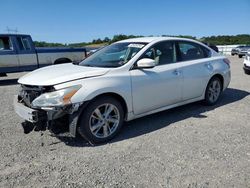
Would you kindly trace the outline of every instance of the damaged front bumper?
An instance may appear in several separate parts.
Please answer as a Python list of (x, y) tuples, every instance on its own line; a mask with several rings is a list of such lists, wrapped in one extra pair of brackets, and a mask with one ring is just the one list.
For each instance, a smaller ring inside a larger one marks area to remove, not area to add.
[(67, 126), (67, 130), (69, 130), (70, 134), (75, 137), (78, 119), (79, 116), (81, 111), (81, 110), (78, 109), (83, 105), (81, 104), (75, 104), (62, 107), (51, 108), (43, 109), (34, 109), (27, 106), (25, 104), (18, 100), (18, 96), (16, 95), (13, 102), (15, 111), (21, 118), (25, 120), (26, 121), (22, 123), (23, 130), (24, 128), (24, 133), (27, 134), (34, 130), (35, 131), (44, 131), (48, 129), (51, 130), (55, 128), (60, 129), (60, 126), (65, 128), (65, 126)]

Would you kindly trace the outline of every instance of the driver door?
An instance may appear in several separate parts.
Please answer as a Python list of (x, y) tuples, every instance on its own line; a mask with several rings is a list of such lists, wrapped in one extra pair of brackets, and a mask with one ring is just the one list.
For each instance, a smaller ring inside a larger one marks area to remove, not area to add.
[(157, 44), (146, 51), (144, 55), (139, 59), (146, 58), (150, 58), (155, 60), (156, 64), (155, 68), (145, 69), (134, 68), (130, 72), (132, 84), (133, 108), (135, 114), (137, 115), (141, 114), (177, 103), (181, 101), (182, 97), (182, 89), (183, 77), (180, 63), (176, 63), (176, 53), (175, 42), (167, 41)]
[(4, 36), (0, 36), (0, 73), (4, 73), (15, 72), (19, 71), (19, 61), (17, 56), (17, 52), (14, 48), (12, 42), (12, 38), (14, 37)]

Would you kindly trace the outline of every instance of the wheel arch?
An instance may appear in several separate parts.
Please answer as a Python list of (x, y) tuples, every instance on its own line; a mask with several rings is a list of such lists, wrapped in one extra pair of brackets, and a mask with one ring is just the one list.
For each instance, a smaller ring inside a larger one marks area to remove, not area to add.
[(223, 91), (225, 83), (224, 84), (224, 79), (223, 75), (219, 73), (216, 73), (210, 77), (207, 81), (207, 82), (203, 91), (203, 95), (202, 95), (204, 99), (206, 91), (209, 83), (211, 80), (212, 79), (215, 77), (219, 78), (222, 84), (222, 91)]
[(72, 62), (72, 60), (68, 58), (64, 58), (66, 57), (62, 58), (59, 58), (54, 61), (54, 64), (59, 64)]
[(90, 102), (102, 97), (111, 97), (115, 99), (120, 102), (124, 111), (124, 116), (126, 119), (126, 115), (128, 112), (128, 107), (126, 101), (121, 95), (114, 92), (105, 92), (107, 93), (103, 93), (96, 96), (92, 98), (89, 102)]
[(124, 111), (124, 119), (126, 120), (128, 113), (128, 108), (127, 104), (125, 100), (121, 95), (114, 92), (105, 92), (107, 93), (102, 93), (95, 96), (90, 99), (85, 101), (81, 106), (78, 111), (70, 115), (69, 120), (69, 130), (71, 135), (75, 137), (77, 133), (77, 127), (79, 127), (79, 123), (81, 114), (84, 113), (84, 109), (86, 109), (91, 102), (101, 97), (106, 97), (104, 96), (112, 97), (119, 101), (121, 104)]
[(219, 79), (222, 85), (222, 89), (221, 87), (222, 91), (224, 87), (224, 79), (223, 75), (222, 75), (218, 73), (217, 73), (213, 75), (209, 80), (207, 84), (211, 81), (210, 80), (216, 77)]

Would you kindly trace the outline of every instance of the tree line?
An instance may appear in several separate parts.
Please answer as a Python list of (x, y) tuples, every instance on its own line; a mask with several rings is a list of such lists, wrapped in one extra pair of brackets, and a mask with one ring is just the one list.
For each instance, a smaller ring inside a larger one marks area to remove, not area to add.
[(250, 43), (250, 35), (248, 34), (243, 34), (239, 35), (233, 35), (235, 36), (229, 35), (222, 35), (216, 36), (204, 37), (199, 40), (207, 42), (217, 45), (228, 45), (241, 44), (245, 44), (249, 45)]
[[(95, 39), (90, 42), (73, 43), (69, 44), (55, 43), (50, 43), (42, 41), (34, 41), (36, 47), (83, 47), (93, 45), (105, 45), (113, 43), (122, 40), (132, 38), (142, 37), (144, 36), (136, 35), (128, 35), (120, 34), (118, 35), (114, 35), (112, 38), (106, 37), (102, 39), (101, 38)], [(187, 35), (181, 35), (175, 36), (167, 35), (163, 35), (161, 36), (180, 37), (185, 38), (189, 38), (201, 41), (201, 42), (205, 42), (216, 45), (227, 45), (242, 44), (246, 44), (250, 45), (250, 35), (248, 34), (241, 34), (239, 35), (224, 35), (214, 36), (204, 37), (197, 39), (196, 37)]]

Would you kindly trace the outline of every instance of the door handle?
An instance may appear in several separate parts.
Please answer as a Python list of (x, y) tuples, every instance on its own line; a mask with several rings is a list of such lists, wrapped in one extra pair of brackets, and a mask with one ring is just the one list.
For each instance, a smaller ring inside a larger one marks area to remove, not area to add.
[(173, 71), (173, 75), (174, 74), (178, 76), (181, 74), (181, 73), (182, 72), (177, 69)]

